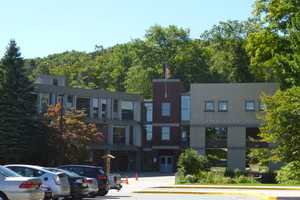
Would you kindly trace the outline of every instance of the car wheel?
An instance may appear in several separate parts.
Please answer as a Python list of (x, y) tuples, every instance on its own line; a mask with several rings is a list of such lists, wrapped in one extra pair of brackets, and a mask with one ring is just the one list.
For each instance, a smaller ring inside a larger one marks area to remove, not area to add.
[(101, 196), (105, 196), (108, 192), (108, 190), (100, 190), (99, 192), (98, 190), (98, 195)]
[(4, 194), (0, 193), (0, 200), (8, 200), (8, 199)]

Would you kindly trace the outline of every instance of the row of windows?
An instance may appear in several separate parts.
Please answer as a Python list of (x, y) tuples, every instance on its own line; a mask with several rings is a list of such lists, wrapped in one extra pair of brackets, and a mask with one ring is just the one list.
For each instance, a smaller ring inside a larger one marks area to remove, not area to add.
[[(245, 107), (245, 111), (256, 111), (256, 102), (253, 100), (246, 100), (244, 103)], [(215, 112), (215, 102), (213, 101), (205, 101), (205, 103), (204, 108), (205, 112)], [(218, 101), (218, 112), (228, 112), (228, 101), (227, 101), (221, 100), (223, 101)], [(261, 111), (265, 110), (265, 104), (264, 104), (260, 102), (258, 104), (257, 102), (258, 108), (258, 110)]]
[[(162, 127), (161, 130), (160, 139), (163, 141), (169, 141), (171, 140), (171, 136), (170, 127)], [(152, 125), (146, 125), (145, 128), (146, 137), (146, 141), (148, 142), (152, 141), (153, 137)], [(181, 138), (182, 142), (186, 142), (188, 141), (189, 133), (189, 129), (187, 128), (182, 128), (181, 133)]]
[[(109, 99), (103, 98), (96, 98), (80, 97), (76, 97), (73, 95), (65, 95), (63, 103), (65, 108), (68, 109), (75, 107), (75, 101), (76, 103), (76, 108), (79, 109), (85, 110), (89, 118), (90, 116), (90, 108), (91, 110), (91, 117), (94, 119), (99, 119), (100, 117), (103, 119), (107, 119), (108, 109), (107, 104)], [(113, 118), (118, 120), (119, 116), (119, 110), (121, 115), (121, 119), (126, 120), (134, 120), (134, 102), (130, 101), (120, 101), (114, 98), (112, 107), (113, 113)], [(59, 102), (62, 102), (62, 95), (51, 94), (41, 93), (40, 98), (41, 112), (46, 112), (49, 105), (54, 105)]]

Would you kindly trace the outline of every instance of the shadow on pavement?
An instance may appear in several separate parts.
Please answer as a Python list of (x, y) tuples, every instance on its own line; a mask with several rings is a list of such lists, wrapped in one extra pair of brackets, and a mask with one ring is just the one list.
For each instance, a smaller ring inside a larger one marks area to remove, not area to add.
[(93, 198), (84, 198), (84, 200), (96, 200), (101, 199), (106, 200), (115, 199), (128, 198), (132, 196), (125, 195), (115, 196), (111, 196), (107, 195), (109, 196), (100, 196)]

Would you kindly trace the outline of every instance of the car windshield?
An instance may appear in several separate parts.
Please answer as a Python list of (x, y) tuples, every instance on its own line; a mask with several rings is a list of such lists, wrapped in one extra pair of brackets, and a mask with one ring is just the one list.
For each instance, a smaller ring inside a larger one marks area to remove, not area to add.
[(45, 168), (48, 170), (53, 172), (57, 172), (64, 173), (68, 176), (73, 177), (81, 177), (79, 175), (73, 172), (72, 172), (65, 170), (53, 168)]
[(20, 177), (20, 175), (19, 175), (13, 171), (5, 167), (1, 166), (0, 167), (0, 174), (5, 177)]

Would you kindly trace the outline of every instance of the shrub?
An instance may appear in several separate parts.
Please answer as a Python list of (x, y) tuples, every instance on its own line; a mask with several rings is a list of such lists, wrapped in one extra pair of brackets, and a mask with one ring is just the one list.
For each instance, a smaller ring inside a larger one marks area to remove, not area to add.
[(208, 160), (203, 156), (198, 154), (198, 152), (192, 149), (186, 149), (180, 156), (178, 162), (178, 171), (180, 171), (185, 175), (195, 175), (199, 173), (201, 171), (207, 171), (208, 169)]
[(300, 161), (292, 161), (280, 169), (277, 173), (276, 179), (278, 183), (285, 184), (300, 184)]
[(254, 183), (256, 184), (260, 182), (258, 181), (253, 177), (248, 177), (244, 175), (240, 175), (240, 176), (235, 177), (233, 180), (234, 183), (239, 184), (244, 184), (249, 183), (254, 184)]

